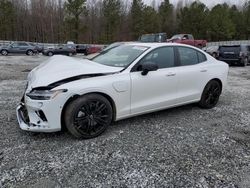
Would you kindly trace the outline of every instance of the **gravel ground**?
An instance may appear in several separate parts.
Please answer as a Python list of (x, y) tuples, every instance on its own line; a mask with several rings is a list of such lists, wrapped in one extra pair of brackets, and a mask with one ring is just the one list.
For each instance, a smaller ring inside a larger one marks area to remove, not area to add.
[(32, 187), (36, 188), (43, 187), (195, 187), (199, 188), (222, 187), (232, 188), (236, 187), (245, 188), (250, 188), (250, 67), (245, 68), (239, 67), (230, 67), (229, 84), (216, 108), (209, 110), (203, 110), (194, 105), (190, 105), (132, 118), (114, 123), (102, 136), (89, 140), (77, 140), (66, 132), (47, 134), (30, 133), (19, 130), (15, 114), (15, 109), (23, 93), (27, 73), (47, 57), (37, 56), (31, 57), (21, 56), (14, 56), (6, 57), (0, 56), (0, 182), (0, 187)]

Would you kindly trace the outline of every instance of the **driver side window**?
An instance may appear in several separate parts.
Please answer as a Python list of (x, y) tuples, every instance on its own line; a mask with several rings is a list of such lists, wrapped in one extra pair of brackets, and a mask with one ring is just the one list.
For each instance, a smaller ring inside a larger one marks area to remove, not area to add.
[(140, 61), (140, 65), (147, 63), (156, 63), (158, 65), (159, 69), (167, 68), (172, 67), (176, 66), (175, 65), (174, 48), (172, 47), (160, 47), (150, 52)]

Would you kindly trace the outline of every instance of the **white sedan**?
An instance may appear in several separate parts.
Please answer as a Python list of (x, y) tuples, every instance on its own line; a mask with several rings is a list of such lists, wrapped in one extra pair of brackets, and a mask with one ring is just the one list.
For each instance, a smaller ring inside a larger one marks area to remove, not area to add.
[(186, 104), (193, 103), (198, 103), (200, 107), (209, 109), (215, 107), (223, 90), (226, 85), (229, 67), (226, 63), (217, 60), (200, 50), (194, 47), (185, 45), (168, 43), (131, 43), (118, 46), (102, 53), (90, 60), (85, 60), (62, 56), (54, 56), (30, 72), (26, 90), (20, 104), (17, 108), (17, 117), (21, 129), (34, 132), (52, 132), (59, 131), (65, 126), (71, 134), (78, 138), (93, 138), (103, 133), (111, 122), (139, 115)]

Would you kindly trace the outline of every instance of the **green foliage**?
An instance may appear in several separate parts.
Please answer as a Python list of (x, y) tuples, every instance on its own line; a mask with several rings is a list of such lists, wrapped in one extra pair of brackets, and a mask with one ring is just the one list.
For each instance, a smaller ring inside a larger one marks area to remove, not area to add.
[(107, 42), (109, 43), (114, 41), (115, 34), (117, 30), (120, 23), (121, 11), (121, 4), (120, 0), (104, 0), (103, 3), (103, 14), (105, 21), (105, 31), (106, 29), (105, 38), (105, 42)]
[(179, 32), (182, 33), (190, 33), (194, 35), (195, 37), (200, 38), (205, 37), (208, 28), (207, 27), (207, 23), (208, 9), (204, 4), (197, 1), (195, 1), (195, 2), (190, 5), (192, 6), (181, 8), (179, 15), (178, 13)]
[(144, 7), (143, 12), (143, 31), (146, 33), (155, 33), (160, 31), (160, 25), (158, 17), (158, 15), (157, 11), (153, 8), (149, 6), (145, 6), (147, 7)]
[(140, 35), (147, 33), (166, 32), (169, 38), (174, 34), (183, 33), (189, 33), (194, 35), (198, 39), (205, 39), (209, 41), (250, 39), (250, 0), (246, 0), (245, 5), (241, 8), (226, 4), (219, 4), (209, 9), (204, 4), (197, 0), (191, 4), (185, 5), (186, 0), (179, 0), (175, 7), (170, 0), (162, 0), (158, 8), (155, 0), (152, 1), (152, 6), (145, 5), (143, 0), (90, 0), (92, 1), (83, 0), (0, 0), (0, 39), (13, 40), (32, 40), (40, 42), (63, 42), (70, 40), (77, 42), (91, 42), (110, 43), (114, 41), (129, 40), (137, 40)]
[(242, 11), (240, 11), (234, 4), (229, 10), (229, 14), (230, 18), (232, 21), (235, 27), (235, 34), (233, 35), (233, 39), (237, 39), (238, 40), (243, 39), (245, 38), (245, 34), (244, 30), (245, 26), (244, 19), (245, 19)]
[(143, 24), (144, 19), (143, 18), (143, 14), (144, 6), (145, 6), (142, 1), (143, 0), (133, 0), (130, 14), (131, 18), (131, 28), (132, 38), (134, 39), (138, 39), (138, 37), (144, 33), (144, 28), (143, 30), (144, 22)]
[(169, 35), (173, 35), (174, 33), (175, 28), (174, 23), (174, 6), (168, 1), (170, 0), (164, 0), (160, 5), (159, 9), (160, 27), (161, 32), (165, 32)]
[(243, 23), (245, 27), (244, 28), (245, 37), (246, 39), (250, 39), (250, 1), (248, 1), (244, 6), (243, 13), (244, 23)]
[(227, 4), (220, 5), (220, 4), (212, 8), (209, 15), (209, 30), (208, 30), (211, 40), (219, 41), (222, 40), (231, 40), (235, 34), (235, 26), (233, 22), (230, 18), (230, 14), (229, 7)]
[(13, 29), (14, 15), (15, 17), (14, 11), (14, 7), (12, 3), (10, 1), (6, 0), (0, 0), (0, 38), (4, 39), (8, 39), (13, 33)]
[(67, 14), (66, 15), (65, 20), (66, 26), (70, 28), (69, 32), (69, 36), (72, 37), (71, 34), (73, 34), (73, 40), (76, 42), (78, 42), (79, 34), (80, 30), (83, 31), (85, 27), (83, 25), (81, 28), (80, 23), (80, 17), (84, 12), (85, 14), (87, 13), (86, 4), (86, 0), (69, 0), (65, 2), (64, 6)]

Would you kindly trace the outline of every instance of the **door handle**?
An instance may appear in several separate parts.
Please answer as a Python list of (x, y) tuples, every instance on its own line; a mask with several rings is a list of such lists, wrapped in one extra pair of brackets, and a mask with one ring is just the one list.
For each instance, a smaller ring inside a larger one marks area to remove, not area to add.
[(171, 76), (175, 76), (177, 74), (175, 73), (169, 73), (165, 76), (170, 77)]
[(208, 72), (206, 71), (208, 70), (204, 69), (199, 72)]

